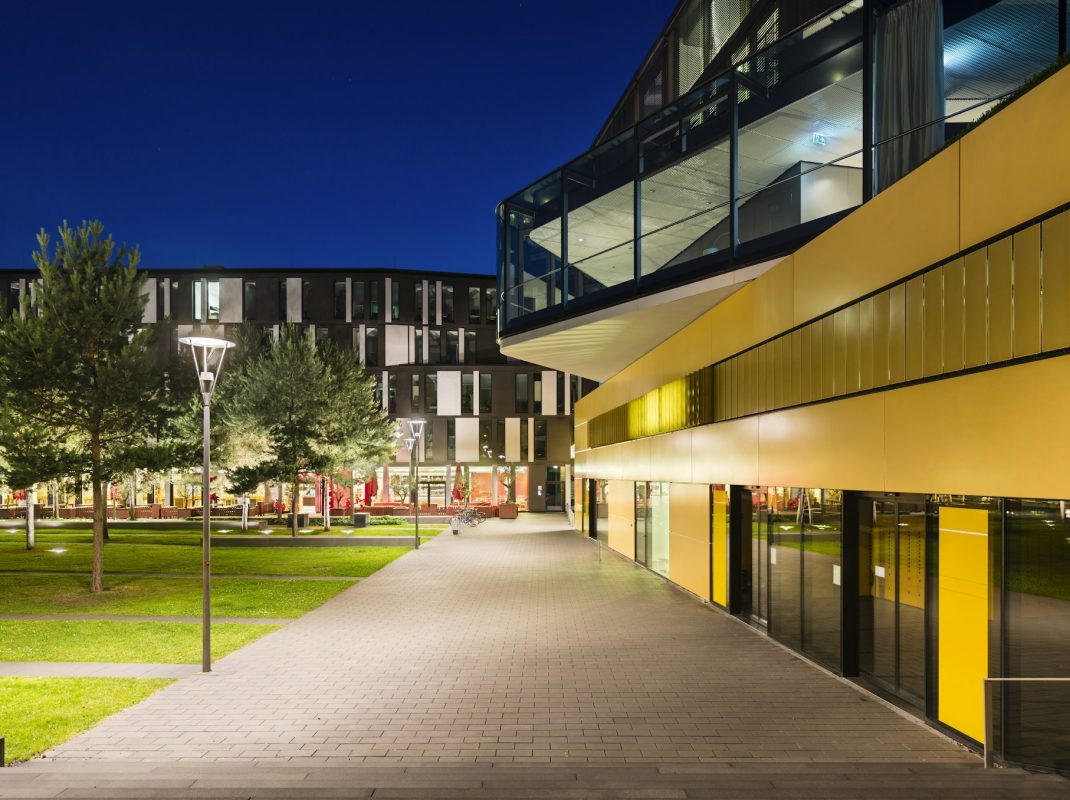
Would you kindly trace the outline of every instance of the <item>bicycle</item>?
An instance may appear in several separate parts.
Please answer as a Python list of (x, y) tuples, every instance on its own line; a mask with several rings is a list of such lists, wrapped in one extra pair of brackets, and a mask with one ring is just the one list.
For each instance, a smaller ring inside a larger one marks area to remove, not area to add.
[(464, 507), (457, 510), (457, 511), (451, 519), (451, 526), (456, 529), (462, 524), (471, 527), (477, 526), (485, 519), (485, 515), (481, 512), (475, 509)]

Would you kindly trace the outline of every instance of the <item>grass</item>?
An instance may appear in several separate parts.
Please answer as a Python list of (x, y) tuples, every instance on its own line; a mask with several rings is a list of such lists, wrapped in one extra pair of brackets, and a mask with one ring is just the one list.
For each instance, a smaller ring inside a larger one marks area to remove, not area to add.
[[(362, 577), (372, 574), (409, 550), (407, 546), (394, 547), (282, 548), (216, 548), (212, 555), (213, 575), (287, 575), (349, 577)], [(132, 573), (199, 574), (201, 569), (199, 544), (182, 546), (147, 544), (130, 544), (115, 541), (106, 543), (104, 557), (105, 574)], [(35, 571), (75, 571), (89, 573), (91, 566), (91, 545), (42, 540), (34, 551), (27, 551), (20, 541), (0, 541), (0, 570)]]
[(163, 679), (80, 678), (0, 678), (0, 730), (6, 734), (6, 763), (26, 760), (92, 727), (105, 718), (144, 699), (172, 681)]
[[(199, 545), (201, 532), (188, 529), (176, 529), (153, 525), (134, 529), (110, 529), (108, 544)], [(324, 531), (320, 528), (302, 529), (305, 533), (299, 533), (299, 538), (326, 536), (414, 536), (416, 530), (412, 525), (363, 528), (352, 528), (348, 526), (335, 526), (329, 531)], [(73, 543), (89, 544), (92, 540), (92, 533), (87, 528), (57, 527), (39, 527), (36, 532), (37, 545), (49, 545)], [(245, 531), (237, 529), (217, 529), (213, 525), (213, 536), (264, 536), (263, 528), (255, 527)], [(25, 542), (25, 529), (7, 528), (0, 530), (0, 542)], [(447, 527), (439, 525), (421, 525), (421, 540), (428, 539), (442, 532)], [(269, 535), (279, 537), (290, 537), (290, 529), (273, 527)]]
[[(89, 594), (89, 576), (60, 574), (56, 575), (7, 575), (3, 577), (4, 591), (0, 596), (0, 613), (43, 614), (93, 614), (163, 616), (199, 616), (201, 612), (201, 584), (199, 578), (178, 576), (165, 578), (111, 575), (106, 577), (106, 592), (97, 595)], [(290, 618), (302, 615), (352, 585), (352, 581), (261, 580), (242, 578), (217, 578), (212, 581), (212, 613), (217, 616)]]
[[(53, 661), (151, 663), (198, 663), (201, 656), (201, 627), (199, 623), (167, 622), (57, 621), (24, 621), (0, 620), (0, 661)], [(212, 626), (213, 657), (220, 658), (277, 629), (276, 625), (221, 623)]]

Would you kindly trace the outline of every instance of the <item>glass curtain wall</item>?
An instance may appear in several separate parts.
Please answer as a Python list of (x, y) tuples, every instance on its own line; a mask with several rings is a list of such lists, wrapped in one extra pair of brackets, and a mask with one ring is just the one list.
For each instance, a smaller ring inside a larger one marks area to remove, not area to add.
[(668, 576), (669, 562), (669, 482), (636, 482), (635, 511), (636, 561), (661, 575)]

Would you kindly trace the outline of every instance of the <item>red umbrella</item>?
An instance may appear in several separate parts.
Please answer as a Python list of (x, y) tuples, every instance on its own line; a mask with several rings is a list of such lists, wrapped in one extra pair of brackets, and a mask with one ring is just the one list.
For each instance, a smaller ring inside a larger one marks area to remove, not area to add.
[(461, 490), (460, 485), (463, 481), (462, 469), (459, 463), (457, 464), (452, 495), (452, 499), (459, 501), (463, 500), (463, 493)]
[(369, 480), (364, 485), (365, 498), (364, 499), (365, 505), (372, 505), (374, 498), (378, 491), (378, 484), (374, 472)]

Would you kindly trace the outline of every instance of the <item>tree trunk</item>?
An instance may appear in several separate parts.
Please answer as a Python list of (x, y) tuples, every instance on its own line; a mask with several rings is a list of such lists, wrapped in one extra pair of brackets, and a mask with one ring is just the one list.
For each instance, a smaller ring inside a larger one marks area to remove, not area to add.
[(35, 545), (35, 503), (36, 485), (26, 489), (26, 507), (27, 511), (26, 542), (26, 546), (27, 550), (33, 550)]
[[(110, 484), (106, 482), (101, 482), (101, 489), (100, 489), (102, 508), (103, 509), (101, 518), (102, 532), (102, 540), (105, 541), (109, 540), (108, 521), (108, 496), (110, 493)], [(96, 499), (96, 494), (94, 494), (94, 519), (96, 519), (97, 512)], [(93, 490), (96, 491), (96, 486)]]
[(92, 479), (93, 506), (92, 569), (91, 592), (98, 593), (103, 592), (103, 546), (106, 535), (106, 497), (104, 484), (101, 480)]
[(291, 485), (291, 506), (290, 510), (291, 520), (291, 529), (292, 537), (297, 537), (298, 533), (298, 511), (297, 507), (299, 486), (296, 480)]
[(242, 505), (241, 528), (243, 531), (248, 530), (248, 524), (249, 516), (248, 512), (249, 506), (249, 497), (247, 493), (242, 495)]
[(331, 528), (330, 505), (331, 482), (330, 478), (324, 478), (323, 483), (323, 517), (324, 523), (323, 527), (324, 531), (329, 531)]
[(53, 519), (58, 520), (60, 516), (59, 505), (59, 481), (52, 481), (53, 515)]

